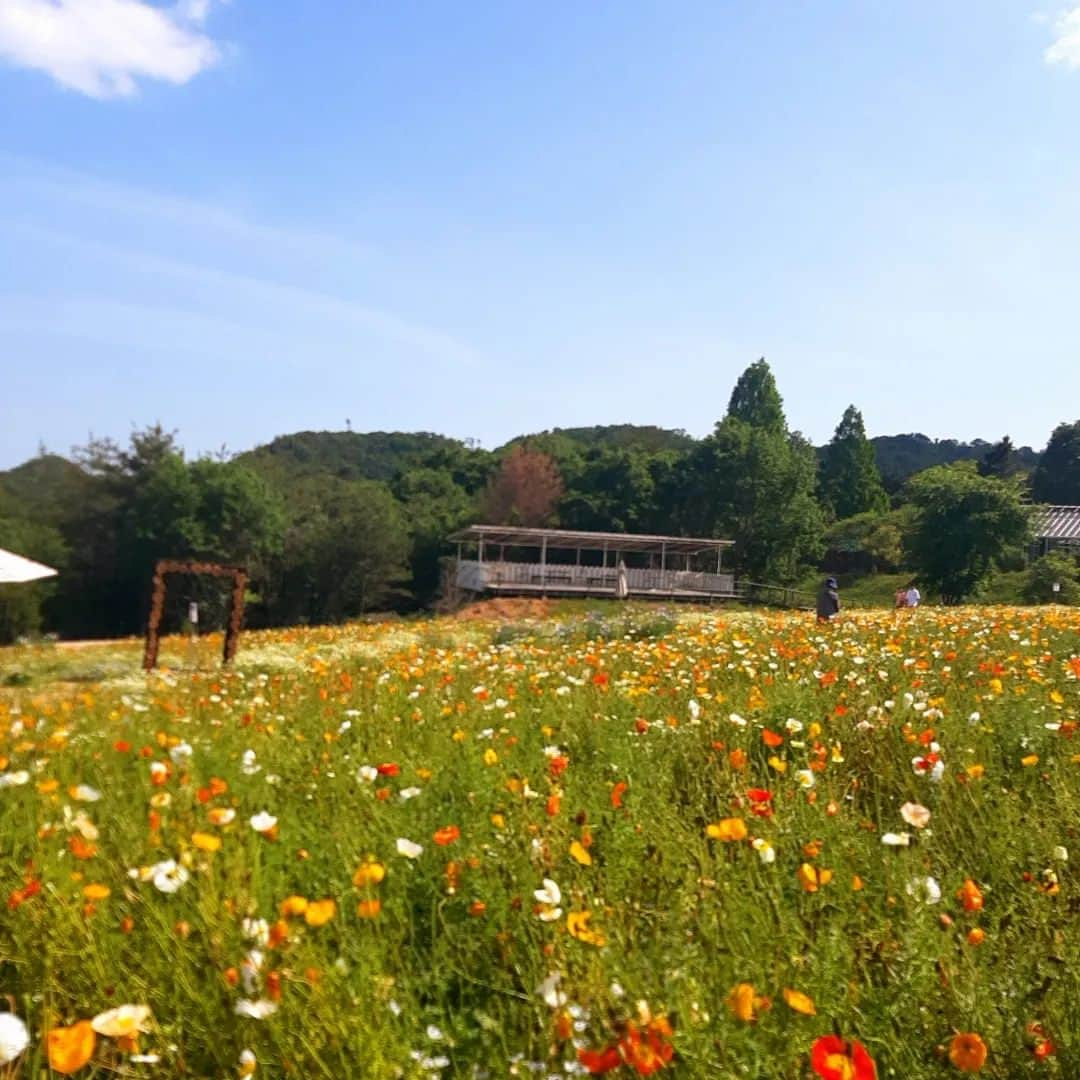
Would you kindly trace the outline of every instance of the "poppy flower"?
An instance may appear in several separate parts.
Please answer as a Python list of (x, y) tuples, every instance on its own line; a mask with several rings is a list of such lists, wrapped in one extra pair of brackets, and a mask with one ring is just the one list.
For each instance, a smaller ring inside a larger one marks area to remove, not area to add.
[(456, 841), (460, 836), (460, 828), (455, 825), (446, 825), (436, 830), (433, 837), (434, 843), (439, 846), (446, 846)]
[(569, 849), (571, 857), (581, 865), (588, 866), (592, 864), (592, 857), (584, 845), (579, 840), (574, 840), (571, 844)]
[(813, 893), (826, 884), (833, 878), (833, 871), (826, 869), (819, 869), (808, 863), (802, 863), (797, 873), (798, 880), (804, 891)]
[(19, 1057), (29, 1044), (29, 1034), (25, 1023), (17, 1016), (12, 1013), (4, 1012), (0, 1014), (0, 1066), (7, 1065)]
[(956, 892), (957, 898), (961, 900), (965, 911), (972, 912), (982, 910), (984, 903), (983, 893), (975, 882), (970, 878), (965, 880), (961, 889)]
[(386, 871), (383, 865), (372, 859), (368, 859), (358, 867), (353, 876), (353, 885), (359, 889), (370, 884), (377, 884), (385, 878)]
[(90, 1021), (84, 1020), (66, 1028), (55, 1028), (48, 1032), (46, 1041), (49, 1067), (56, 1072), (66, 1075), (77, 1072), (87, 1064), (92, 1056), (96, 1045), (96, 1035)]
[(741, 818), (726, 818), (717, 823), (709, 824), (706, 828), (707, 838), (728, 842), (736, 842), (745, 839), (749, 833), (746, 824)]
[(356, 912), (358, 918), (365, 919), (373, 919), (377, 917), (381, 910), (381, 901), (377, 898), (371, 898), (359, 901)]
[(794, 1011), (804, 1015), (811, 1016), (816, 1015), (816, 1008), (812, 999), (804, 993), (795, 989), (785, 988), (783, 992), (783, 997), (786, 1004)]
[(725, 999), (725, 1005), (734, 1017), (739, 1020), (748, 1023), (756, 1020), (758, 1012), (768, 1009), (771, 1004), (768, 998), (756, 994), (754, 986), (749, 983), (743, 982), (735, 985)]
[(987, 1046), (977, 1033), (957, 1033), (951, 1041), (949, 1048), (949, 1060), (958, 1069), (963, 1072), (975, 1073), (981, 1070), (987, 1058)]
[(613, 808), (618, 809), (622, 807), (622, 799), (627, 790), (629, 785), (624, 781), (620, 781), (614, 785), (610, 794), (610, 800)]
[(877, 1080), (876, 1066), (866, 1050), (858, 1041), (848, 1041), (836, 1035), (819, 1037), (812, 1046), (810, 1064), (815, 1074), (823, 1080)]
[(586, 911), (568, 913), (567, 924), (570, 934), (576, 939), (599, 947), (606, 944), (606, 938), (602, 933), (589, 927), (589, 923), (591, 919), (591, 912)]
[(601, 1075), (619, 1068), (622, 1063), (622, 1057), (617, 1046), (613, 1046), (602, 1050), (582, 1049), (578, 1050), (578, 1061), (586, 1068), (590, 1074)]
[(140, 1033), (148, 1032), (151, 1013), (149, 1006), (144, 1005), (124, 1004), (97, 1015), (90, 1023), (97, 1034), (116, 1039), (132, 1039)]
[(322, 926), (334, 918), (336, 911), (336, 903), (332, 898), (315, 901), (310, 901), (305, 909), (304, 916), (306, 922), (309, 926), (316, 927)]

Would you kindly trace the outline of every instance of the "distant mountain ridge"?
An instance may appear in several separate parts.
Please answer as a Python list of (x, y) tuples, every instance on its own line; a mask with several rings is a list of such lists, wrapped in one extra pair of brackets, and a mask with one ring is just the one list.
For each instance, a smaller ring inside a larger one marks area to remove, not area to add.
[[(345, 480), (364, 479), (390, 483), (403, 472), (441, 455), (491, 454), (477, 449), (473, 443), (430, 432), (403, 432), (303, 431), (278, 436), (268, 443), (238, 454), (238, 460), (265, 473), (291, 477), (329, 474)], [(700, 441), (683, 430), (649, 425), (617, 424), (554, 429), (517, 436), (493, 453), (523, 442), (575, 444), (583, 451), (602, 449), (638, 450), (649, 454), (689, 450)], [(932, 439), (921, 433), (875, 436), (871, 440), (885, 484), (892, 492), (900, 488), (910, 475), (936, 465), (982, 458), (994, 443), (980, 439), (964, 442), (951, 439)], [(64, 457), (46, 454), (0, 474), (0, 484), (13, 498), (34, 502), (35, 488), (60, 486), (75, 493), (82, 470)], [(1037, 451), (1028, 446), (1016, 448), (1016, 463), (1024, 472), (1033, 469), (1040, 457)]]

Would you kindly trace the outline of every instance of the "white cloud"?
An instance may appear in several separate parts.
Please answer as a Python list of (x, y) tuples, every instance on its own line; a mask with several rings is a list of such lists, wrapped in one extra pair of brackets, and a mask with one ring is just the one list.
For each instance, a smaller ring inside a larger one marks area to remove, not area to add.
[(0, 0), (0, 56), (15, 65), (45, 71), (62, 85), (99, 99), (134, 95), (140, 79), (155, 79), (182, 85), (219, 59), (218, 46), (200, 29), (209, 9), (210, 0), (183, 0), (175, 9), (156, 7), (142, 0)]
[(1053, 64), (1062, 64), (1073, 69), (1080, 68), (1080, 5), (1064, 11), (1055, 22), (1054, 29), (1055, 39), (1045, 52), (1046, 62)]

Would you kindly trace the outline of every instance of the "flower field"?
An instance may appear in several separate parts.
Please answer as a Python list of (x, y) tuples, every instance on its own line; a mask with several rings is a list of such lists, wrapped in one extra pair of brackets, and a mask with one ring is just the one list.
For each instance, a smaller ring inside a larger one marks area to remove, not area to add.
[(245, 635), (233, 671), (135, 673), (136, 650), (99, 650), (110, 677), (99, 683), (38, 679), (0, 691), (0, 1016), (0, 1076), (36, 1076), (555, 1077), (575, 1075), (923, 1080), (974, 1073), (1001, 1078), (1080, 1076), (1080, 736), (1080, 614), (1066, 609), (964, 609), (858, 613), (830, 626), (800, 615), (569, 616), (514, 625), (446, 620)]

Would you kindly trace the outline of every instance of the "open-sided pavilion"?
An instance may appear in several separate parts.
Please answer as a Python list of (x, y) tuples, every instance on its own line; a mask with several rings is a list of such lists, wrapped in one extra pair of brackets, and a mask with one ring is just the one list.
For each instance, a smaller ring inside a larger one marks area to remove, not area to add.
[(558, 596), (616, 596), (620, 561), (624, 564), (627, 594), (632, 597), (701, 600), (736, 597), (734, 575), (723, 571), (722, 553), (735, 542), (721, 539), (487, 525), (477, 524), (454, 533), (448, 538), (457, 544), (456, 583), (462, 589), (473, 593)]

